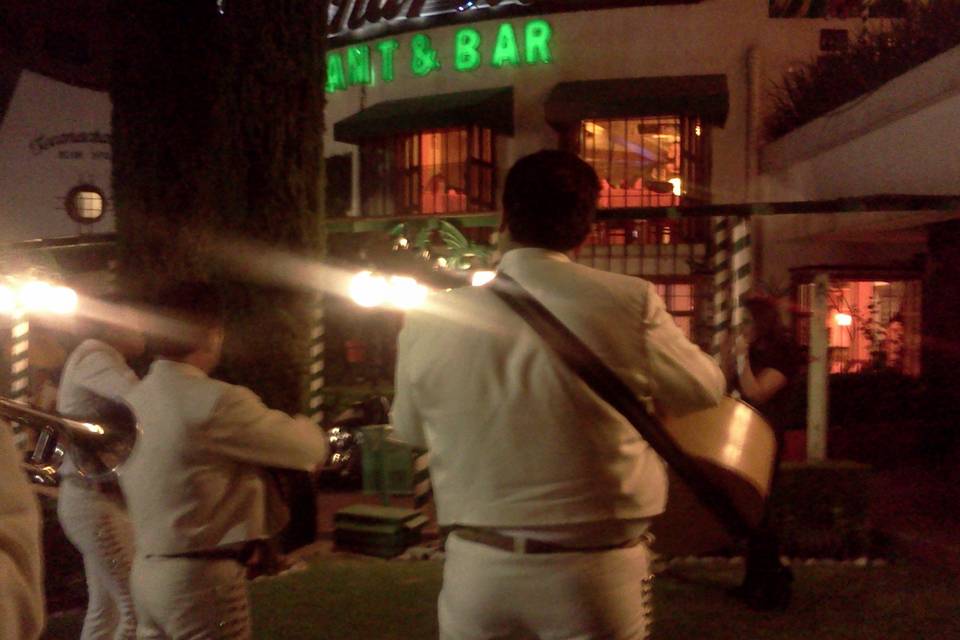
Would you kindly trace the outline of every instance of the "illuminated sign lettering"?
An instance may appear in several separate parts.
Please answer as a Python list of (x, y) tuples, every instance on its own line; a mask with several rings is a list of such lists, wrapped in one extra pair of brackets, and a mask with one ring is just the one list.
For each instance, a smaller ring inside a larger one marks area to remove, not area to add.
[[(402, 50), (399, 40), (387, 39), (373, 45), (363, 44), (349, 46), (342, 50), (328, 53), (326, 92), (344, 91), (351, 85), (372, 85), (376, 74), (384, 82), (392, 82), (396, 76), (397, 65), (405, 58), (414, 77), (424, 77), (444, 67), (442, 57), (448, 53), (436, 49), (429, 35), (419, 32), (411, 37), (406, 48)], [(492, 41), (486, 42), (479, 31), (471, 27), (460, 28), (455, 34), (451, 59), (453, 69), (460, 72), (474, 71), (486, 63), (495, 68), (512, 67), (551, 63), (553, 59), (551, 47), (553, 32), (549, 23), (541, 18), (526, 22), (521, 32), (510, 23), (500, 24)]]
[(440, 2), (433, 0), (330, 0), (328, 17), (329, 33), (334, 36), (346, 31), (354, 31), (370, 25), (397, 20), (431, 17), (464, 12), (470, 10), (495, 8), (502, 4), (506, 5), (511, 4), (521, 5), (526, 4), (526, 0), (462, 0), (458, 2)]

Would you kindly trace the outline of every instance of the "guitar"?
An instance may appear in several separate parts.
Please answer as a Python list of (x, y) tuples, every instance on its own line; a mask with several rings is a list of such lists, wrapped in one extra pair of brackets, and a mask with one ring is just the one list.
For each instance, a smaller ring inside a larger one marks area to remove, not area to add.
[(648, 444), (660, 455), (683, 482), (673, 478), (668, 511), (679, 515), (679, 520), (660, 517), (653, 531), (662, 541), (653, 547), (662, 554), (700, 553), (726, 545), (730, 532), (741, 537), (750, 535), (762, 519), (765, 500), (769, 492), (776, 446), (772, 428), (745, 403), (726, 398), (715, 408), (682, 417), (661, 420), (650, 414), (634, 392), (574, 333), (510, 276), (501, 272), (491, 285), (491, 291), (530, 325), (543, 340), (584, 384), (626, 418)]
[[(729, 498), (734, 507), (748, 525), (757, 526), (761, 520), (769, 493), (777, 444), (773, 429), (761, 415), (744, 402), (726, 396), (716, 407), (679, 417), (665, 417), (662, 421), (664, 428), (682, 451), (695, 463), (710, 482)], [(713, 511), (675, 474), (670, 471), (670, 487), (666, 512), (654, 520), (655, 551), (668, 556), (701, 554), (727, 547), (734, 540), (728, 528), (722, 524)]]

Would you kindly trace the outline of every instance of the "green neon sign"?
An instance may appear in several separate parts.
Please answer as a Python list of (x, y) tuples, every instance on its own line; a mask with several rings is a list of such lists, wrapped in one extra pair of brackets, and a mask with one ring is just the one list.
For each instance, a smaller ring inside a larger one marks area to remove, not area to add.
[(425, 77), (442, 68), (444, 56), (452, 57), (452, 68), (459, 72), (473, 72), (487, 64), (494, 68), (515, 67), (553, 63), (553, 29), (547, 20), (535, 19), (528, 22), (520, 29), (509, 23), (500, 24), (492, 41), (484, 41), (480, 31), (471, 27), (460, 28), (455, 34), (452, 51), (437, 50), (428, 34), (415, 33), (404, 48), (396, 38), (384, 40), (372, 46), (366, 44), (354, 45), (340, 51), (328, 53), (326, 91), (330, 93), (347, 90), (351, 85), (369, 85), (373, 83), (376, 69), (384, 82), (395, 81), (398, 64), (409, 64), (410, 73), (415, 77)]
[(499, 68), (507, 64), (517, 67), (520, 63), (520, 56), (515, 33), (511, 24), (505, 23), (500, 26), (496, 37), (496, 41), (491, 61), (493, 67)]
[(454, 66), (457, 71), (471, 71), (477, 69), (481, 63), (481, 56), (479, 50), (481, 42), (481, 35), (476, 29), (470, 28), (464, 28), (457, 32), (455, 38), (455, 45)]
[(353, 85), (369, 85), (373, 83), (373, 79), (371, 63), (370, 48), (366, 46), (350, 46), (347, 51), (348, 84)]

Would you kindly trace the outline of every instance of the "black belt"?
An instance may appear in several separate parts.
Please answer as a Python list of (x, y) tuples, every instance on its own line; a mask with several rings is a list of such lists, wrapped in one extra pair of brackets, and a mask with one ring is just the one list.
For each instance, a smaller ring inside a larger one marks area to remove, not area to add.
[(461, 539), (481, 544), (510, 552), (525, 554), (571, 553), (597, 552), (634, 547), (645, 541), (643, 536), (629, 539), (621, 543), (591, 546), (569, 546), (556, 543), (533, 539), (505, 535), (490, 529), (471, 527), (454, 527), (452, 533)]
[(241, 547), (218, 548), (203, 550), (190, 551), (172, 554), (163, 554), (155, 557), (208, 560), (232, 560), (245, 565), (250, 559), (256, 550), (259, 543), (255, 542), (245, 544)]

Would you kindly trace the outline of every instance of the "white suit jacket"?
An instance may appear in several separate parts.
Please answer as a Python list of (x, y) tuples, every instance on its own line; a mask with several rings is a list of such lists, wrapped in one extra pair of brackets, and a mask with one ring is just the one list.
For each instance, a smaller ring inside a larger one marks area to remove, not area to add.
[[(542, 527), (646, 518), (662, 512), (667, 497), (664, 463), (623, 417), (589, 390), (553, 353), (525, 322), (484, 287), (468, 287), (435, 295), (424, 309), (409, 314), (400, 336), (392, 421), (399, 437), (430, 450), (430, 468), (440, 523), (503, 527)], [(534, 295), (603, 359), (638, 395), (677, 415), (718, 404), (725, 387), (724, 377), (715, 362), (687, 339), (673, 321), (651, 284), (643, 279), (604, 272), (573, 263), (564, 254), (526, 247), (505, 253), (500, 267)]]
[[(95, 419), (106, 402), (119, 402), (138, 381), (137, 376), (127, 364), (122, 354), (109, 344), (95, 339), (86, 339), (71, 352), (65, 363), (58, 391), (56, 409), (61, 414), (80, 419)], [(60, 469), (61, 476), (68, 476), (75, 472), (75, 466), (69, 454)]]
[(14, 444), (9, 424), (0, 423), (0, 639), (32, 640), (38, 638), (44, 622), (44, 602), (41, 541), (41, 526), (37, 501), (31, 490), (19, 465), (20, 456)]
[(164, 555), (205, 550), (268, 537), (278, 532), (288, 521), (288, 513), (264, 467), (310, 470), (327, 458), (327, 436), (321, 428), (303, 417), (293, 418), (282, 412), (268, 409), (251, 390), (213, 379), (192, 366), (168, 360), (156, 360), (147, 375), (126, 397), (141, 425), (142, 433), (129, 460), (121, 467), (119, 477), (134, 531), (138, 555)]

